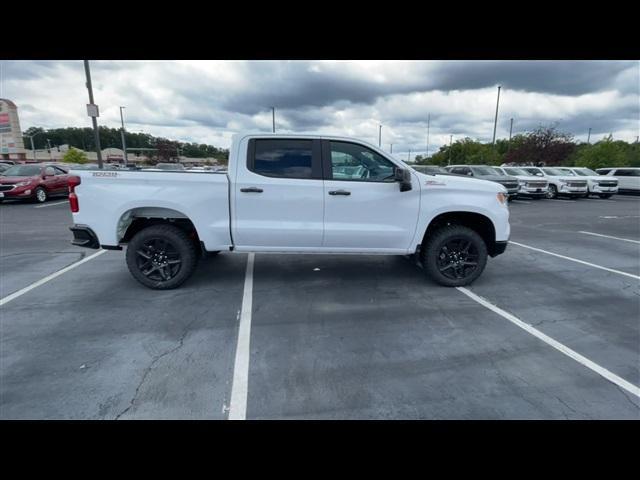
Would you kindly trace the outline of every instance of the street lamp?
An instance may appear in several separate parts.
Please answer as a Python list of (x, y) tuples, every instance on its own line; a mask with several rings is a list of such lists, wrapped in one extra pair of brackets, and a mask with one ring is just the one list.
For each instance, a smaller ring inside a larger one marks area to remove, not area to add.
[(381, 147), (381, 134), (382, 126), (383, 125), (379, 124), (379, 147)]
[(120, 106), (120, 112), (122, 128), (121, 131), (122, 146), (125, 166), (129, 165), (128, 164), (128, 159), (126, 147), (125, 134), (125, 129), (123, 117), (123, 112), (124, 106)]
[(30, 138), (32, 148), (33, 156), (33, 161), (36, 162), (36, 154), (34, 145), (33, 138), (43, 132), (37, 132), (33, 135), (22, 134), (26, 137)]

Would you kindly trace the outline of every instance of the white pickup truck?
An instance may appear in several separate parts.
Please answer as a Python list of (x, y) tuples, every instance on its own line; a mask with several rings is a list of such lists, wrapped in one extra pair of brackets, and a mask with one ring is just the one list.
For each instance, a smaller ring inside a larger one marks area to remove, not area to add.
[(127, 245), (126, 262), (133, 277), (147, 287), (157, 289), (175, 288), (190, 277), (202, 253), (223, 251), (242, 252), (417, 255), (430, 277), (443, 286), (459, 286), (469, 284), (481, 274), (489, 257), (504, 253), (510, 233), (506, 189), (498, 183), (452, 176), (422, 174), (373, 145), (349, 138), (307, 135), (240, 134), (233, 137), (227, 172), (120, 171), (72, 171), (69, 183), (69, 197), (73, 218), (73, 245), (118, 250)]

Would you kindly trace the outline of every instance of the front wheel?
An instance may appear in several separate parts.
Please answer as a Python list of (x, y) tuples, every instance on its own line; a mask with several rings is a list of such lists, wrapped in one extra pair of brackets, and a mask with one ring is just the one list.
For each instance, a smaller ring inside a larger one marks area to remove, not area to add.
[(194, 243), (185, 231), (173, 225), (155, 225), (143, 229), (134, 236), (129, 243), (126, 254), (126, 260), (129, 271), (136, 280), (148, 288), (162, 290), (175, 288), (179, 286), (190, 277), (196, 268), (198, 256)]
[(557, 187), (554, 185), (549, 185), (548, 191), (546, 195), (548, 199), (553, 199), (557, 198)]
[(48, 197), (47, 193), (45, 189), (41, 187), (37, 187), (35, 190), (34, 195), (34, 200), (39, 203), (45, 203)]
[(439, 229), (431, 234), (425, 243), (422, 253), (422, 263), (428, 275), (437, 283), (444, 286), (454, 287), (468, 285), (480, 276), (486, 265), (488, 254), (486, 244), (477, 232), (467, 227), (459, 225), (450, 225)]

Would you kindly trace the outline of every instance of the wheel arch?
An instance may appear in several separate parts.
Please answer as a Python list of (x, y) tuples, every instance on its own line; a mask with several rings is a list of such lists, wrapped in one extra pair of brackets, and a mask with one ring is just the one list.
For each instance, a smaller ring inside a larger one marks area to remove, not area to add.
[(152, 225), (167, 224), (175, 225), (189, 234), (199, 248), (200, 246), (200, 238), (193, 222), (187, 215), (175, 209), (164, 207), (134, 207), (122, 213), (119, 218), (116, 227), (116, 235), (119, 243), (128, 243), (133, 236), (141, 230)]
[(438, 214), (429, 222), (421, 239), (421, 243), (418, 247), (419, 250), (424, 244), (427, 238), (431, 233), (440, 228), (447, 225), (461, 225), (470, 228), (478, 233), (484, 241), (490, 256), (495, 256), (496, 232), (494, 222), (487, 216), (477, 212), (465, 211), (451, 211)]

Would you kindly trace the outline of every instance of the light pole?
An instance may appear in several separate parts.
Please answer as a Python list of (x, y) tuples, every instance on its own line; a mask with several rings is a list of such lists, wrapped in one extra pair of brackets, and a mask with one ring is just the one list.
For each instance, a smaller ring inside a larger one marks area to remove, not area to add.
[(427, 160), (428, 158), (429, 148), (429, 144), (430, 126), (430, 112), (428, 115), (427, 135), (427, 142), (426, 155)]
[(588, 136), (587, 143), (590, 144), (590, 137), (592, 129), (593, 128), (589, 128), (588, 132)]
[(379, 124), (379, 147), (381, 147), (381, 132), (382, 126), (383, 125)]
[[(98, 168), (103, 170), (103, 165), (101, 151), (99, 132), (98, 128), (97, 119), (97, 111), (91, 115), (95, 138), (97, 159), (98, 161)], [(94, 107), (94, 100), (91, 79), (90, 69), (88, 60), (84, 60), (84, 66), (86, 78), (86, 86), (88, 90), (90, 105)]]
[(50, 157), (50, 161), (52, 161), (52, 159), (51, 144), (50, 139), (46, 139), (48, 147), (49, 155)]
[(121, 133), (122, 145), (124, 161), (125, 166), (129, 165), (128, 164), (128, 159), (126, 147), (125, 133), (125, 129), (123, 117), (123, 112), (124, 106), (119, 106), (120, 110), (121, 122), (122, 126)]
[(450, 135), (449, 155), (448, 160), (448, 165), (451, 165), (451, 159), (452, 141), (452, 135)]
[(513, 122), (513, 118), (511, 118), (510, 121), (510, 127), (509, 138), (508, 149), (510, 149), (511, 143), (512, 134)]
[(272, 111), (272, 132), (275, 133), (275, 107), (273, 106), (271, 107)]
[(30, 138), (33, 156), (33, 161), (35, 162), (37, 161), (36, 156), (36, 152), (35, 150), (33, 138), (43, 132), (38, 132), (33, 135), (23, 135)]
[(493, 138), (492, 145), (495, 145), (495, 141), (497, 125), (498, 111), (500, 94), (501, 86), (498, 86), (498, 91), (496, 109), (494, 124)]
[(409, 147), (408, 156), (408, 164), (410, 161), (411, 154), (411, 150)]
[(394, 152), (393, 151), (393, 143), (391, 143), (390, 146), (390, 153)]

